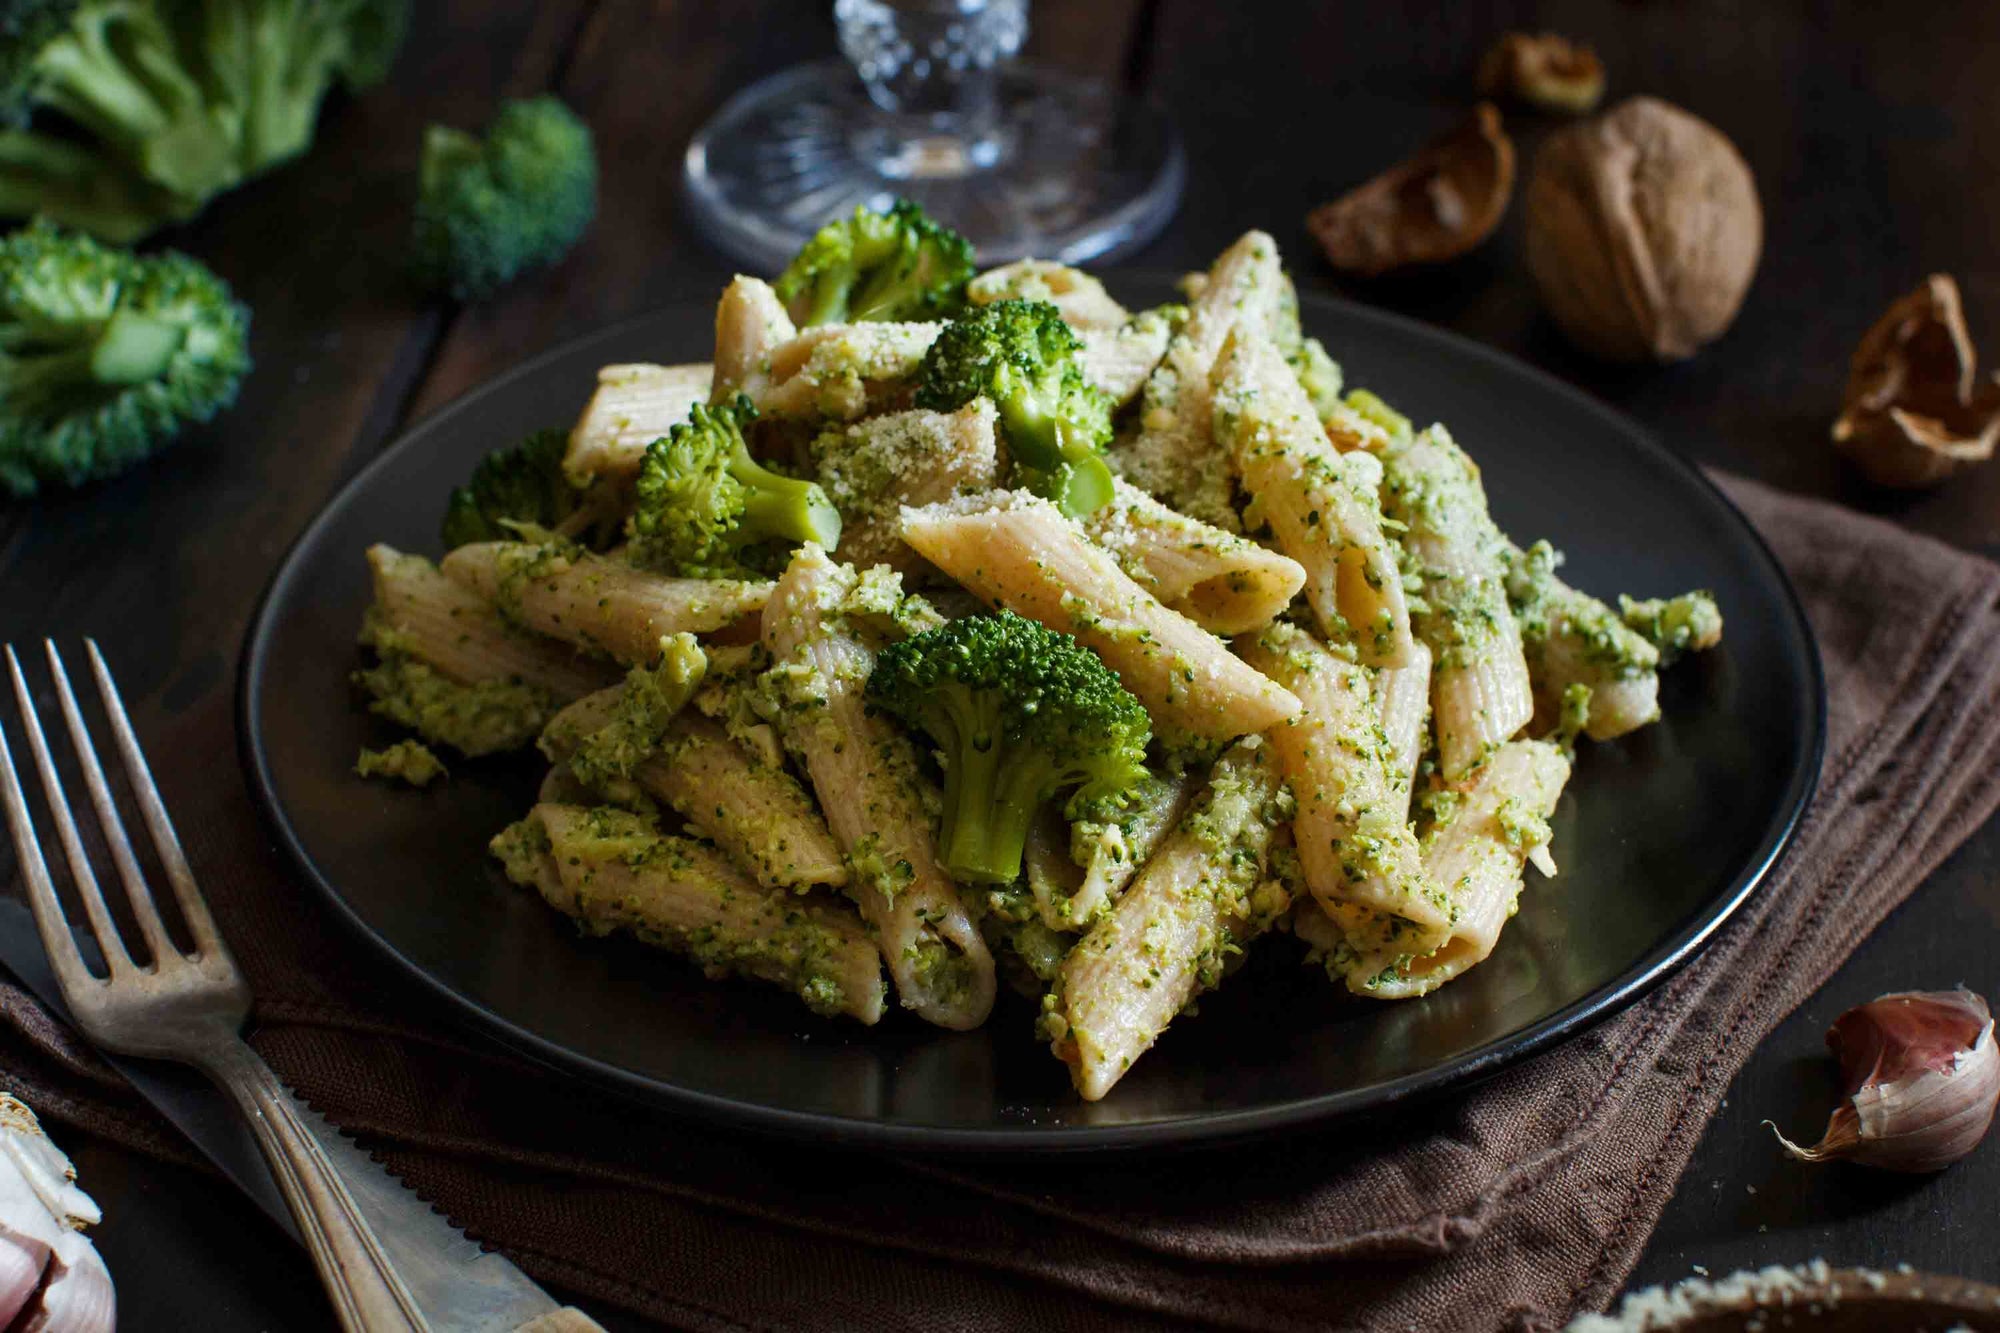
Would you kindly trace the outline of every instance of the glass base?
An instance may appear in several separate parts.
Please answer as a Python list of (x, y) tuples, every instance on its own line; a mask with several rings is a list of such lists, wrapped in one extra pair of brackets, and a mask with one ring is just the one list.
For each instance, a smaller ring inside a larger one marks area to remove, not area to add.
[(798, 67), (758, 81), (731, 99), (691, 140), (683, 166), (689, 207), (704, 236), (755, 272), (775, 275), (820, 226), (862, 204), (885, 209), (896, 196), (909, 197), (973, 242), (983, 267), (1029, 256), (1075, 264), (1118, 258), (1153, 239), (1175, 213), (1186, 173), (1179, 138), (1162, 112), (1147, 103), (1118, 96), (1105, 85), (1022, 64), (996, 71), (996, 114), (976, 139), (899, 128), (892, 144), (850, 65), (829, 62)]

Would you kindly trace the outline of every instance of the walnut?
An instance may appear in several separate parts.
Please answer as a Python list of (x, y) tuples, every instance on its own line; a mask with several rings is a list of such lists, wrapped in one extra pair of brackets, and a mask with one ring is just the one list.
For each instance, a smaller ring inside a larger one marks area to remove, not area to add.
[(1963, 316), (1958, 287), (1950, 275), (1934, 274), (1917, 289), (1894, 303), (1861, 340), (1853, 356), (1842, 410), (1831, 431), (1833, 442), (1876, 484), (1914, 489), (1935, 484), (1957, 471), (1990, 458), (2000, 440), (2000, 378), (1979, 382), (1975, 352)]
[(1441, 262), (1471, 250), (1492, 233), (1511, 199), (1516, 159), (1496, 108), (1482, 101), (1467, 122), (1427, 145), (1414, 157), (1386, 171), (1338, 199), (1313, 210), (1306, 223), (1335, 268), (1370, 278), (1404, 266)]
[(1603, 65), (1590, 45), (1572, 42), (1556, 33), (1531, 34), (1512, 31), (1499, 40), (1483, 57), (1477, 75), (1478, 92), (1489, 97), (1511, 96), (1546, 111), (1581, 115), (1593, 110), (1603, 95), (1606, 77)]
[(1594, 119), (1554, 133), (1538, 152), (1525, 194), (1525, 255), (1546, 309), (1571, 340), (1588, 352), (1617, 361), (1686, 359), (1725, 330), (1738, 311), (1755, 271), (1761, 247), (1762, 218), (1752, 173), (1728, 138), (1698, 117), (1657, 99), (1639, 96)]

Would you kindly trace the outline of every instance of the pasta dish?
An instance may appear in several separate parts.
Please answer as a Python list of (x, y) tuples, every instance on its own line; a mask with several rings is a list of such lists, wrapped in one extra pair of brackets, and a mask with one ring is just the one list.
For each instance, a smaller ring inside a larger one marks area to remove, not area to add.
[(1548, 542), (1517, 543), (1490, 518), (1478, 467), (1443, 424), (1424, 425), (1344, 377), (1329, 351), (1301, 330), (1296, 294), (1271, 237), (1252, 230), (1183, 284), (1183, 303), (1131, 312), (1086, 272), (1032, 259), (980, 272), (961, 238), (905, 203), (830, 223), (774, 282), (740, 275), (719, 296), (711, 364), (605, 366), (581, 419), (489, 456), (445, 505), (442, 558), (371, 547), (374, 599), (361, 635), (371, 662), (354, 677), (373, 710), (415, 736), (362, 756), (360, 771), (426, 783), (444, 770), (432, 745), (469, 758), (532, 747), (549, 763), (536, 803), (490, 844), (504, 874), (594, 935), (621, 931), (705, 969), (784, 987), (819, 1015), (874, 1025), (893, 1003), (951, 1030), (985, 1023), (1003, 984), (1039, 1003), (1034, 1023), (1085, 1099), (1100, 1099), (1200, 994), (1223, 983), (1254, 942), (1277, 935), (1346, 991), (1383, 1002), (1417, 1000), (1489, 957), (1533, 870), (1557, 873), (1549, 825), (1579, 741), (1608, 742), (1658, 718), (1658, 672), (1678, 655), (1718, 643), (1722, 616), (1707, 593), (1605, 602), (1569, 584)]

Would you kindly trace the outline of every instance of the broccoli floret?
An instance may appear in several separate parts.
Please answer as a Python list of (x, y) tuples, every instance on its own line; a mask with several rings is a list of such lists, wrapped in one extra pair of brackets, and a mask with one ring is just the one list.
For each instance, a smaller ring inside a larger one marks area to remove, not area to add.
[(940, 841), (941, 862), (953, 877), (970, 882), (1005, 883), (1019, 875), (1026, 834), (1039, 805), (1063, 792), (1072, 792), (1067, 808), (1071, 818), (1104, 814), (1146, 776), (1144, 757), (1151, 730), (1147, 713), (1107, 667), (1074, 639), (1010, 612), (956, 620), (883, 649), (865, 689), (868, 702), (925, 731), (940, 749), (946, 779)]
[(250, 363), (247, 347), (249, 311), (233, 300), (228, 286), (198, 262), (173, 252), (142, 258), (42, 222), (0, 240), (0, 488), (25, 497), (49, 482), (73, 486), (119, 473), (170, 442), (189, 423), (206, 421), (231, 404)]
[(966, 285), (974, 273), (973, 248), (961, 235), (931, 220), (918, 205), (898, 199), (886, 214), (858, 207), (851, 218), (827, 223), (806, 244), (773, 285), (799, 327), (838, 322), (931, 320), (951, 316), (964, 307)]
[(309, 145), (323, 96), (336, 80), (354, 89), (382, 79), (403, 37), (408, 0), (28, 0), (0, 16), (0, 117), (17, 127), (0, 134), (0, 216), (42, 215), (122, 243), (135, 240), (164, 223), (191, 217), (213, 196), (303, 151)]
[(484, 299), (525, 271), (555, 263), (575, 245), (596, 215), (598, 170), (590, 128), (556, 98), (546, 96), (504, 105), (484, 140), (448, 126), (430, 126), (424, 144), (412, 241), (413, 267), (425, 288), (466, 302)]
[(603, 549), (610, 533), (587, 531), (596, 515), (589, 505), (589, 491), (572, 484), (562, 466), (570, 442), (567, 430), (545, 429), (533, 433), (520, 445), (490, 454), (477, 464), (467, 483), (453, 490), (440, 528), (446, 550), (469, 543), (496, 540), (533, 540), (549, 536), (580, 537), (594, 549)]
[(684, 577), (727, 578), (754, 576), (765, 563), (758, 548), (765, 543), (782, 543), (788, 549), (810, 541), (832, 550), (841, 536), (841, 517), (818, 484), (781, 475), (757, 463), (750, 455), (742, 430), (758, 415), (748, 398), (740, 395), (731, 403), (712, 408), (701, 404), (692, 408), (689, 419), (649, 445), (636, 481), (636, 506), (628, 522), (629, 558), (641, 566)]
[(932, 344), (919, 368), (916, 407), (950, 412), (983, 395), (993, 400), (1011, 456), (1025, 487), (1053, 501), (1070, 517), (1084, 517), (1111, 501), (1112, 476), (1102, 454), (1112, 435), (1110, 399), (1087, 380), (1077, 355), (1082, 344), (1052, 304), (1007, 299), (987, 305), (947, 325)]
[(448, 770), (436, 754), (419, 741), (404, 739), (379, 750), (361, 748), (354, 771), (357, 776), (399, 780), (422, 790), (439, 777), (448, 777)]

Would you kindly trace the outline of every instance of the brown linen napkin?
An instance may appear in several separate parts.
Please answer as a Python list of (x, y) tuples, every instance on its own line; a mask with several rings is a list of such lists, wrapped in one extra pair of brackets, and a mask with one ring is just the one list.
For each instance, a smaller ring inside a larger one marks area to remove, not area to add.
[[(657, 1115), (541, 1073), (410, 1013), (429, 1015), (286, 874), (240, 786), (212, 772), (232, 728), (225, 697), (143, 729), (215, 907), (260, 996), (257, 1046), (287, 1081), (380, 1153), (410, 1183), (538, 1276), (686, 1327), (709, 1330), (1233, 1328), (1378, 1330), (1468, 1326), (1468, 1312), (1490, 1312), (1491, 1327), (1544, 1330), (1608, 1301), (1629, 1271), (1730, 1080), (1755, 1046), (2000, 802), (2000, 567), (1845, 510), (1729, 479), (1724, 486), (1771, 543), (1804, 599), (1824, 656), (1830, 694), (1830, 744), (1820, 788), (1790, 854), (1709, 949), (1645, 1003), (1468, 1093), (1384, 1125), (1290, 1134), (1274, 1144), (1189, 1156), (982, 1166), (868, 1157), (747, 1140)], [(171, 1142), (152, 1118), (24, 994), (0, 982), (0, 1081), (52, 1115), (150, 1152)], [(179, 781), (206, 764), (207, 782)]]

